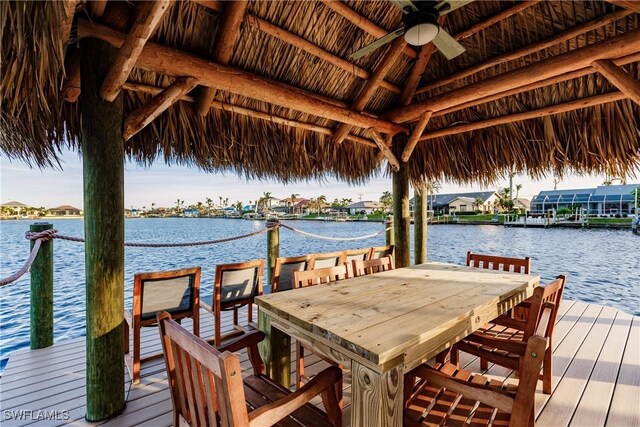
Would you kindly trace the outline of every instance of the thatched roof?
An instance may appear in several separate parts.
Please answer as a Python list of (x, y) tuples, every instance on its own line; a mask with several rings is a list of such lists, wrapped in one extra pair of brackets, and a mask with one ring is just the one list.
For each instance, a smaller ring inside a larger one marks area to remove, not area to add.
[[(193, 100), (201, 97), (202, 87), (197, 87), (125, 143), (127, 156), (145, 164), (156, 160), (195, 165), (207, 171), (229, 171), (250, 177), (274, 177), (284, 181), (332, 176), (356, 183), (382, 172), (386, 164), (368, 130), (353, 126), (351, 136), (339, 145), (330, 136), (341, 124), (322, 115), (283, 106), (284, 101), (268, 102), (226, 89), (215, 91), (214, 105), (204, 119), (195, 112)], [(421, 48), (405, 48), (389, 69), (383, 84), (366, 105), (365, 112), (394, 122), (411, 132), (415, 123), (394, 118), (395, 110), (402, 105), (399, 98), (423, 58), (427, 64), (412, 103), (428, 108), (431, 100), (437, 101), (465, 87), (559, 57), (563, 54), (640, 31), (639, 15), (604, 1), (549, 2), (477, 1), (448, 14), (443, 25), (451, 34), (458, 35), (467, 52), (448, 62), (438, 51), (429, 55), (430, 44)], [(40, 166), (52, 165), (61, 146), (79, 148), (81, 136), (79, 102), (66, 102), (65, 97), (74, 101), (74, 62), (77, 58), (79, 25), (85, 25), (79, 36), (96, 36), (103, 24), (125, 37), (132, 28), (142, 3), (106, 2), (104, 13), (84, 10), (84, 3), (66, 2), (1, 2), (0, 7), (2, 26), (0, 145), (6, 156), (26, 160)], [(640, 165), (640, 108), (632, 100), (614, 95), (617, 100), (571, 111), (420, 141), (408, 163), (412, 180), (447, 178), (457, 182), (491, 181), (511, 170), (526, 171), (533, 176), (571, 171), (629, 174)], [(347, 2), (336, 7), (321, 1), (250, 1), (227, 62), (232, 70), (266, 78), (271, 82), (347, 110), (394, 47), (383, 48), (358, 60), (347, 60), (349, 53), (375, 38), (370, 34), (377, 26), (389, 31), (399, 25), (402, 15), (389, 1)], [(522, 92), (434, 112), (424, 134), (441, 129), (539, 109), (618, 91), (609, 81), (589, 67), (579, 65), (573, 74), (543, 82)], [(145, 49), (155, 44), (211, 61), (226, 4), (214, 0), (173, 4), (160, 21)], [(128, 77), (124, 92), (125, 118), (181, 75), (160, 74), (139, 62)], [(613, 48), (610, 56), (637, 80), (640, 76), (639, 55), (618, 56)], [(498, 57), (481, 70), (455, 80), (447, 78)], [(345, 17), (344, 9), (364, 18), (357, 21), (369, 34)], [(534, 45), (525, 55), (503, 56)], [(625, 40), (640, 50), (640, 36)], [(536, 48), (536, 44), (553, 38), (560, 41)], [(274, 36), (274, 25), (289, 38)], [(76, 9), (72, 27), (68, 13)], [(484, 97), (479, 88), (476, 99)]]

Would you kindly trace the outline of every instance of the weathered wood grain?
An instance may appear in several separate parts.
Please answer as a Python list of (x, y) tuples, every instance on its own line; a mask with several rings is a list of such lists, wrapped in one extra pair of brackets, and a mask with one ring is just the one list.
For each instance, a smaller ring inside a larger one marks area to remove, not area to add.
[(351, 426), (378, 426), (382, 427), (389, 426), (398, 426), (402, 425), (403, 383), (404, 374), (402, 363), (383, 373), (377, 372), (355, 361), (352, 364), (352, 391)]

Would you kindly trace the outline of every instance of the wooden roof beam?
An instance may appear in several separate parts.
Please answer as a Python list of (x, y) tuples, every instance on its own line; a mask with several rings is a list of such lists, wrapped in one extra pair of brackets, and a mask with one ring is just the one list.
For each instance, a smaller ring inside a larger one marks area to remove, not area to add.
[[(588, 67), (577, 70), (537, 82), (526, 85), (490, 96), (477, 99), (442, 110), (434, 113), (433, 116), (440, 116), (476, 106), (482, 104), (494, 101), (498, 99), (541, 88), (595, 73), (597, 71), (592, 67)], [(620, 66), (635, 62), (640, 61), (640, 52), (629, 55), (613, 60), (613, 63)]]
[(130, 32), (127, 36), (101, 87), (101, 94), (102, 98), (108, 101), (113, 101), (117, 96), (128, 77), (148, 39), (151, 37), (160, 21), (173, 2), (170, 0), (156, 0), (156, 1), (141, 2), (138, 16)]
[(414, 128), (411, 134), (403, 151), (401, 158), (402, 162), (408, 162), (418, 142), (430, 120), (432, 116), (433, 112), (431, 111), (426, 111), (423, 115), (419, 121)]
[(616, 12), (603, 16), (553, 36), (550, 38), (510, 52), (489, 59), (483, 62), (452, 74), (438, 80), (428, 83), (424, 86), (418, 89), (416, 93), (421, 93), (441, 87), (453, 82), (472, 75), (489, 68), (524, 57), (531, 54), (541, 51), (550, 47), (567, 41), (585, 33), (609, 24), (625, 17), (634, 12), (626, 10), (621, 10)]
[(145, 127), (177, 101), (199, 84), (195, 78), (177, 78), (174, 82), (145, 104), (140, 106), (125, 119), (123, 133), (123, 138), (127, 141)]
[[(379, 84), (394, 65), (406, 44), (403, 38), (396, 38), (393, 42), (382, 61), (373, 74), (370, 80), (368, 80), (363, 88), (358, 95), (352, 106), (352, 110), (359, 112), (363, 111), (377, 89)], [(334, 135), (334, 139), (336, 143), (340, 144), (344, 138), (351, 130), (351, 126), (343, 123), (337, 129)]]
[[(211, 57), (213, 61), (225, 65), (229, 62), (233, 53), (237, 37), (240, 32), (240, 25), (243, 20), (248, 5), (248, 1), (241, 1), (238, 0), (226, 2), (222, 17), (216, 36), (214, 50)], [(215, 95), (215, 87), (204, 87), (196, 105), (196, 112), (202, 116), (206, 115), (209, 111), (211, 102)]]
[[(365, 32), (377, 38), (387, 35), (388, 31), (382, 28), (356, 12), (341, 1), (333, 0), (321, 0), (324, 5), (331, 9), (337, 14), (348, 20), (353, 24), (361, 29)], [(406, 46), (402, 49), (404, 54), (412, 58), (416, 58), (417, 54), (416, 50), (409, 46)]]
[(578, 69), (590, 66), (592, 62), (601, 59), (617, 58), (635, 53), (640, 52), (640, 30), (634, 30), (624, 34), (556, 56), (510, 72), (460, 88), (426, 100), (397, 108), (386, 113), (383, 117), (397, 123), (401, 123), (417, 119), (425, 112), (430, 110), (435, 112), (468, 102), (560, 75)]
[(622, 69), (617, 66), (610, 60), (597, 60), (592, 63), (593, 67), (612, 84), (618, 88), (621, 92), (625, 94), (634, 102), (638, 105), (640, 105), (640, 82)]
[(107, 4), (107, 0), (91, 0), (86, 2), (91, 16), (93, 19), (99, 18), (103, 15)]
[[(311, 131), (323, 134), (332, 137), (333, 135), (333, 130), (326, 127), (310, 123), (302, 122), (278, 116), (268, 113), (214, 100), (211, 104), (210, 108), (226, 111), (259, 119), (287, 126)], [(147, 93), (156, 96), (165, 89), (159, 87), (133, 82), (126, 82), (122, 89), (138, 92)], [(373, 141), (354, 135), (349, 134), (346, 138), (347, 139), (360, 144), (371, 147), (378, 147)], [(195, 103), (196, 101), (194, 97), (185, 93), (178, 100)]]
[(374, 141), (384, 156), (392, 167), (395, 172), (399, 171), (400, 167), (400, 163), (389, 147), (385, 142), (380, 134), (374, 128), (370, 129), (370, 133)]
[(422, 135), (419, 139), (421, 141), (443, 137), (449, 135), (459, 134), (504, 124), (512, 123), (525, 120), (553, 115), (590, 107), (603, 104), (622, 100), (627, 98), (627, 95), (621, 92), (614, 92), (581, 99), (526, 112), (488, 119), (487, 120), (440, 129)]
[[(362, 68), (355, 65), (350, 62), (319, 47), (303, 38), (292, 33), (258, 17), (247, 14), (245, 21), (248, 25), (261, 31), (286, 43), (296, 47), (329, 63), (351, 74), (363, 79), (369, 79), (372, 74)], [(379, 86), (398, 94), (402, 91), (399, 87), (392, 83), (382, 80)]]
[(542, 0), (527, 0), (525, 1), (520, 1), (513, 6), (500, 12), (497, 14), (483, 21), (477, 23), (465, 30), (455, 35), (454, 38), (458, 41), (460, 41), (470, 37), (475, 34), (488, 28), (540, 2)]
[[(194, 77), (203, 85), (238, 94), (250, 98), (309, 114), (367, 129), (373, 127), (385, 133), (393, 134), (407, 131), (403, 126), (376, 117), (365, 113), (359, 113), (318, 98), (316, 94), (229, 66), (215, 63), (184, 52), (153, 43), (147, 43), (140, 53), (135, 66), (146, 70), (175, 77)], [(108, 27), (81, 19), (78, 23), (78, 37), (94, 37), (104, 40), (117, 47), (122, 46), (127, 36)]]
[(640, 2), (636, 0), (606, 0), (610, 3), (625, 9), (627, 9), (636, 13), (640, 13)]

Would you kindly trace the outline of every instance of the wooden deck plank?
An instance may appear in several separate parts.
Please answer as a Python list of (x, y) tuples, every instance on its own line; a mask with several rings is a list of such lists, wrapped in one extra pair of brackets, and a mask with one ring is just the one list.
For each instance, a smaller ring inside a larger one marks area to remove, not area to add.
[(542, 425), (567, 426), (572, 418), (584, 391), (615, 318), (617, 310), (610, 307), (604, 307), (600, 312), (585, 338), (580, 342), (578, 350), (570, 362), (565, 372), (548, 401), (543, 412), (537, 420)]
[[(556, 389), (552, 398), (537, 393), (538, 425), (576, 425), (601, 426), (605, 424), (612, 426), (640, 425), (640, 319), (614, 310), (579, 302), (565, 301), (560, 309), (555, 330), (554, 375)], [(84, 338), (56, 343), (53, 347), (36, 351), (24, 350), (12, 355), (0, 381), (0, 410), (20, 410), (56, 409), (69, 411), (70, 420), (46, 421), (11, 421), (4, 418), (0, 420), (3, 427), (29, 425), (40, 427), (57, 425), (96, 426), (85, 421), (84, 356)], [(124, 413), (102, 424), (106, 426), (171, 426), (171, 405), (163, 359), (156, 359), (142, 364), (140, 384), (131, 388)], [(349, 425), (351, 396), (350, 373), (345, 371), (343, 420)], [(305, 359), (306, 373), (315, 374), (328, 365), (311, 353)], [(518, 380), (501, 368), (490, 364), (487, 375), (510, 382)], [(143, 331), (143, 339), (152, 350), (160, 350), (156, 329)], [(479, 371), (479, 361), (475, 357), (461, 353), (461, 365)], [(207, 313), (202, 316), (203, 332), (213, 331), (212, 316)], [(240, 352), (243, 375), (251, 369), (245, 352)], [(224, 317), (224, 327), (230, 327), (229, 317)], [(321, 401), (318, 397), (312, 402), (321, 407)], [(292, 374), (296, 366), (292, 362)], [(123, 390), (130, 386), (126, 383)]]
[(581, 427), (601, 426), (605, 424), (619, 371), (625, 346), (628, 339), (632, 321), (632, 316), (626, 313), (618, 311), (616, 317), (596, 362), (581, 399), (571, 421), (570, 426)]
[(625, 350), (617, 379), (613, 397), (609, 410), (606, 425), (611, 427), (622, 426), (636, 426), (640, 425), (640, 317), (634, 317), (628, 341)]

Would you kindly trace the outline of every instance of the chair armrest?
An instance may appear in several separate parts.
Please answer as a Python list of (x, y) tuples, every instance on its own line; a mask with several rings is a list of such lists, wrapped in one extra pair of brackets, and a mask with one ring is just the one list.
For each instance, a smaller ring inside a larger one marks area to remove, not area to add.
[(514, 393), (498, 389), (492, 386), (479, 384), (466, 381), (451, 377), (432, 368), (424, 365), (421, 365), (410, 372), (423, 380), (427, 380), (427, 382), (457, 393), (461, 394), (465, 397), (472, 399), (506, 412), (511, 412), (515, 401)]
[(248, 356), (252, 366), (255, 375), (264, 373), (265, 369), (264, 364), (260, 356), (258, 348), (258, 344), (265, 339), (265, 334), (261, 331), (253, 329), (253, 330), (243, 334), (237, 338), (228, 341), (224, 344), (215, 348), (222, 353), (226, 351), (233, 352), (237, 352), (245, 348), (247, 349)]
[(130, 327), (132, 327), (133, 321), (132, 315), (131, 311), (125, 309), (124, 312), (124, 319)]
[[(318, 374), (302, 387), (296, 391), (269, 404), (263, 406), (249, 413), (250, 426), (258, 426), (273, 425), (304, 405), (309, 402), (316, 396), (326, 391), (335, 391), (336, 383), (341, 387), (342, 371), (336, 367), (329, 367)], [(341, 411), (339, 407), (331, 409)], [(327, 413), (331, 410), (327, 407)]]
[(522, 320), (519, 320), (502, 315), (490, 321), (491, 323), (506, 327), (523, 331), (525, 330), (527, 322)]
[(505, 339), (495, 338), (495, 337), (476, 332), (464, 338), (463, 341), (467, 341), (506, 351), (520, 355), (524, 355), (526, 348), (526, 342), (516, 341), (510, 341)]

